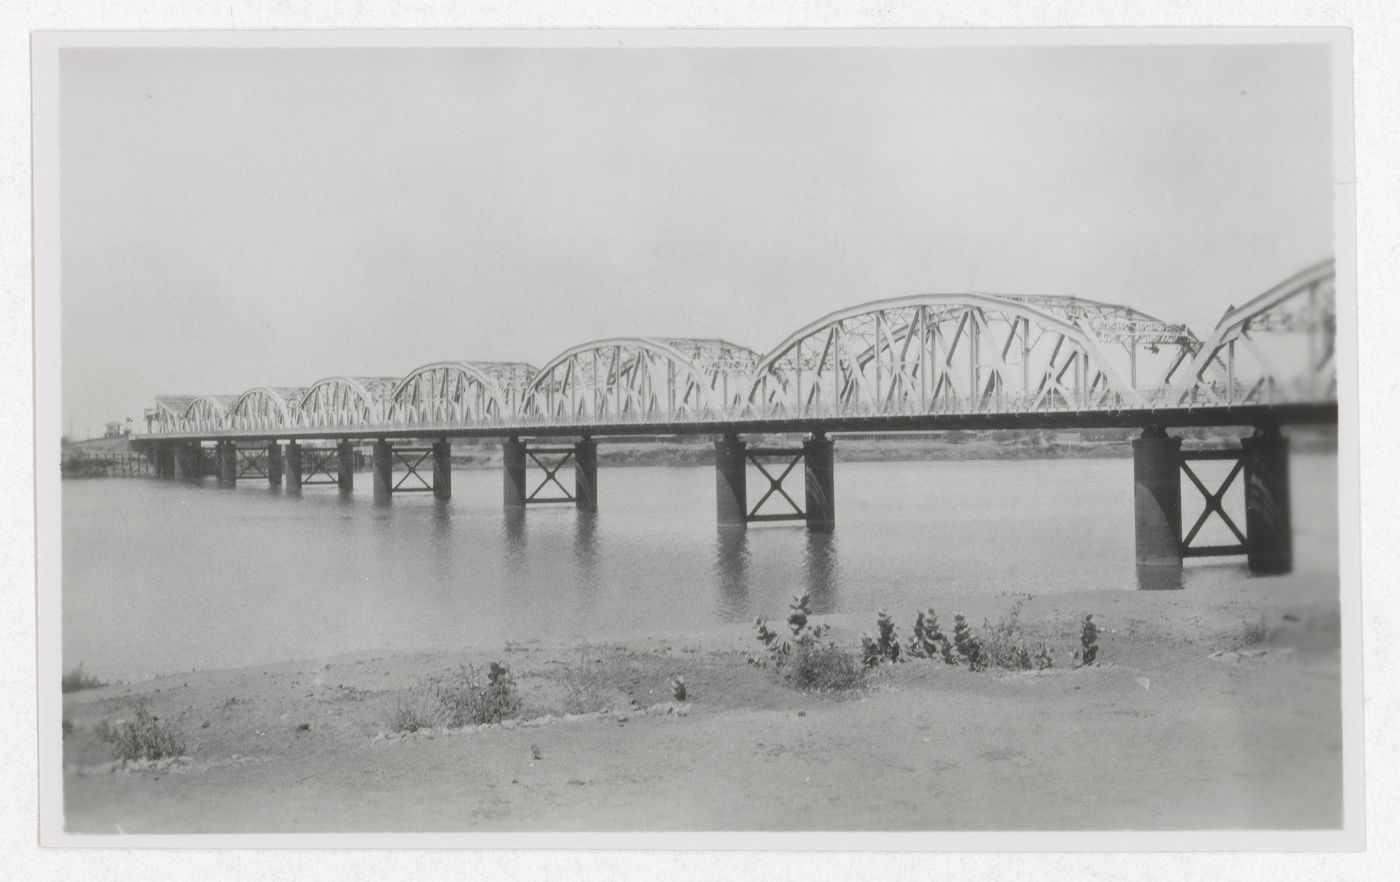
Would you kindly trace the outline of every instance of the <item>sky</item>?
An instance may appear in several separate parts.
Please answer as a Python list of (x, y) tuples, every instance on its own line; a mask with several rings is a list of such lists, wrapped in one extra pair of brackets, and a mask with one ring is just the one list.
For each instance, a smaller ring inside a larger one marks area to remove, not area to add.
[(1057, 294), (1124, 303), (1206, 334), (1225, 310), (1334, 252), (1331, 82), (1325, 45), (1267, 46), (859, 48), (62, 49), (58, 74), (63, 431), (100, 434), (107, 419), (135, 420), (157, 394), (235, 394), (256, 386), (305, 386), (325, 376), (400, 376), (437, 360), (526, 361), (540, 367), (572, 344), (616, 336), (721, 337), (763, 352), (822, 314), (867, 301), (930, 291)]

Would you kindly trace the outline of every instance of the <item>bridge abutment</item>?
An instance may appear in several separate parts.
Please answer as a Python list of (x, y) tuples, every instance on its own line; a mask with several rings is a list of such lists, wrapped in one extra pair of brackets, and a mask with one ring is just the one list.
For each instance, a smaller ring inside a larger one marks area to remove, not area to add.
[(1134, 460), (1134, 503), (1136, 559), (1138, 566), (1159, 567), (1178, 567), (1182, 566), (1180, 463), (1181, 439), (1169, 436), (1163, 429), (1153, 427), (1132, 441)]
[(288, 493), (300, 494), (302, 486), (302, 453), (300, 445), (295, 441), (289, 441), (285, 448), (285, 487)]
[(373, 498), (376, 503), (386, 503), (391, 500), (393, 491), (393, 477), (392, 466), (393, 448), (391, 443), (384, 439), (379, 439), (373, 444), (372, 453), (373, 485)]
[(267, 477), (270, 486), (278, 487), (282, 484), (284, 467), (282, 457), (281, 446), (274, 440), (269, 442), (266, 447), (267, 467)]
[(1292, 547), (1288, 442), (1275, 427), (1257, 431), (1255, 435), (1241, 440), (1244, 455), (1246, 542), (1246, 552), (1249, 569), (1258, 574), (1283, 574), (1292, 570)]
[(527, 457), (525, 444), (516, 436), (511, 436), (503, 443), (503, 501), (507, 509), (524, 509), (527, 497), (526, 484), (526, 467)]
[(337, 448), (337, 481), (340, 491), (345, 494), (353, 492), (355, 461), (355, 448), (348, 439), (338, 443)]
[(747, 472), (747, 444), (735, 435), (730, 434), (715, 442), (716, 463), (717, 521), (720, 528), (746, 528), (748, 521), (747, 494), (746, 482)]
[(803, 442), (806, 519), (807, 529), (812, 532), (831, 533), (835, 526), (834, 483), (834, 443), (818, 432), (813, 438)]
[(588, 512), (597, 512), (597, 443), (592, 438), (586, 437), (575, 444), (574, 450), (575, 476), (575, 504), (577, 510)]
[(435, 499), (446, 500), (451, 498), (452, 490), (451, 460), (452, 450), (450, 440), (443, 439), (433, 444), (433, 472), (432, 491)]

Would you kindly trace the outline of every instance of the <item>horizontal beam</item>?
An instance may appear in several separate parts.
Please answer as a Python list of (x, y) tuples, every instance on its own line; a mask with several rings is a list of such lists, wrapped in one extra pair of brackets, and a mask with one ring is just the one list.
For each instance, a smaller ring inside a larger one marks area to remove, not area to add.
[(1244, 454), (1243, 448), (1229, 449), (1193, 450), (1180, 450), (1180, 459), (1187, 461), (1234, 460), (1240, 459)]
[(1336, 401), (1269, 405), (1212, 406), (1094, 411), (1090, 410), (979, 414), (922, 414), (802, 417), (770, 419), (684, 421), (666, 422), (525, 424), (450, 428), (425, 426), (399, 427), (381, 425), (289, 432), (285, 430), (153, 434), (130, 437), (133, 446), (143, 447), (153, 442), (231, 439), (243, 441), (373, 439), (419, 438), (428, 435), (449, 438), (559, 437), (564, 436), (670, 436), (740, 434), (792, 434), (854, 432), (892, 433), (914, 431), (1061, 429), (1176, 427), (1253, 427), (1259, 425), (1335, 425), (1339, 419)]
[(801, 512), (791, 512), (793, 513), (771, 514), (749, 514), (746, 519), (750, 522), (779, 521), (802, 520), (806, 519), (806, 514)]
[(1220, 556), (1245, 555), (1247, 550), (1243, 544), (1230, 545), (1184, 547), (1181, 552), (1183, 558), (1190, 558)]

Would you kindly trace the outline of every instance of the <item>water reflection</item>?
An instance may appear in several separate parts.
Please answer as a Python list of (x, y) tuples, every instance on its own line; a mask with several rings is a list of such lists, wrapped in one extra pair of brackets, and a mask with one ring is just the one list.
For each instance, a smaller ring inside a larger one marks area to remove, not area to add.
[(503, 517), (503, 532), (506, 572), (512, 575), (517, 575), (525, 571), (527, 559), (527, 525), (524, 507), (505, 507)]
[(721, 621), (744, 621), (751, 616), (749, 575), (750, 555), (748, 531), (744, 529), (720, 528), (716, 542), (714, 574), (719, 593), (717, 608)]
[(577, 511), (575, 521), (574, 558), (579, 576), (578, 583), (580, 588), (587, 589), (582, 596), (586, 598), (594, 596), (598, 585), (598, 560), (597, 513), (587, 511)]
[(1138, 590), (1178, 590), (1183, 588), (1183, 568), (1179, 566), (1137, 566), (1136, 570)]
[(836, 611), (836, 597), (838, 582), (838, 560), (835, 534), (807, 531), (804, 555), (804, 568), (805, 584), (813, 614), (827, 614)]

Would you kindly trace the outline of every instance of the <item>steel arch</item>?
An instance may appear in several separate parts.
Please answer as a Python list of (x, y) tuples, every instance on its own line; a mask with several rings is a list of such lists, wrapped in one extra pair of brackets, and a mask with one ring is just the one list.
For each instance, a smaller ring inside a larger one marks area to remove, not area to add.
[(546, 364), (529, 384), (520, 414), (527, 419), (572, 422), (626, 422), (710, 419), (728, 416), (750, 386), (758, 355), (750, 349), (720, 340), (685, 338), (615, 338), (589, 342), (570, 348)]
[[(1114, 359), (1090, 327), (1076, 323), (1067, 306), (1073, 298), (1015, 298), (981, 293), (919, 294), (868, 303), (832, 312), (794, 332), (761, 360), (749, 399), (749, 412), (756, 416), (856, 416), (922, 413), (1009, 413), (1060, 410), (1114, 409), (1140, 405), (1139, 393), (1122, 375), (1122, 358)], [(1056, 315), (1044, 306), (1053, 305), (1067, 314)]]
[(256, 387), (241, 393), (229, 409), (227, 422), (230, 429), (249, 431), (289, 428), (293, 425), (295, 407), (301, 396), (301, 390), (289, 388)]
[(1313, 264), (1238, 307), (1228, 309), (1197, 354), (1178, 389), (1175, 404), (1270, 404), (1288, 401), (1331, 400), (1336, 399), (1335, 331), (1336, 327), (1335, 258)]
[(298, 428), (334, 428), (383, 424), (388, 394), (398, 378), (357, 378), (340, 376), (324, 378), (308, 387), (295, 408), (295, 423)]
[(509, 412), (505, 394), (493, 377), (476, 365), (468, 362), (434, 362), (414, 369), (392, 389), (388, 401), (388, 421), (395, 425), (412, 425), (455, 426), (498, 423)]
[(184, 413), (195, 396), (156, 395), (154, 407), (147, 410), (146, 415), (152, 433), (174, 433), (180, 431), (183, 421)]
[(195, 431), (199, 432), (220, 431), (227, 427), (229, 408), (234, 399), (230, 396), (201, 395), (191, 399), (182, 415), (180, 423), (183, 431)]

